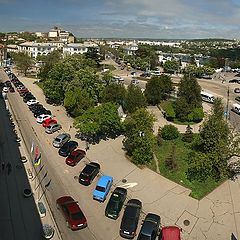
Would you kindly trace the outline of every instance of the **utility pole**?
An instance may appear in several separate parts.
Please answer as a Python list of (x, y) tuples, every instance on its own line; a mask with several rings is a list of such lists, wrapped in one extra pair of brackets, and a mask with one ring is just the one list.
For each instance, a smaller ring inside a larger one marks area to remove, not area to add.
[(227, 99), (226, 112), (226, 120), (230, 120), (229, 107), (229, 96), (230, 94), (229, 87), (228, 85), (227, 92)]

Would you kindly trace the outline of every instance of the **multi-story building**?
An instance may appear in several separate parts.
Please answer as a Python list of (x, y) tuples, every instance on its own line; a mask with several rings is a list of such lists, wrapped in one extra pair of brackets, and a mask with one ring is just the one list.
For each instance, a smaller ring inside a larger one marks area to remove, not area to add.
[(99, 48), (97, 44), (93, 43), (70, 43), (72, 44), (68, 44), (63, 47), (63, 56), (71, 55), (76, 54), (82, 54), (87, 52), (89, 48), (97, 48), (97, 49)]
[(24, 52), (28, 54), (30, 56), (34, 58), (35, 58), (39, 55), (47, 55), (53, 51), (59, 49), (63, 46), (63, 43), (56, 42), (42, 43), (28, 42), (24, 42), (26, 43), (19, 44), (18, 47), (18, 51), (20, 52)]
[(0, 66), (1, 66), (6, 58), (6, 50), (4, 45), (0, 44)]

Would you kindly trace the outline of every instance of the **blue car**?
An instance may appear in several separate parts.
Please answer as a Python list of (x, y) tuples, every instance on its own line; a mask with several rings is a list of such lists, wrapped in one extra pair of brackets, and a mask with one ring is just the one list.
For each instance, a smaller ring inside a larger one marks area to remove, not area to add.
[(96, 201), (104, 202), (108, 193), (109, 193), (111, 186), (113, 182), (113, 178), (110, 176), (102, 176), (99, 180), (94, 191), (93, 192), (93, 199), (98, 200)]

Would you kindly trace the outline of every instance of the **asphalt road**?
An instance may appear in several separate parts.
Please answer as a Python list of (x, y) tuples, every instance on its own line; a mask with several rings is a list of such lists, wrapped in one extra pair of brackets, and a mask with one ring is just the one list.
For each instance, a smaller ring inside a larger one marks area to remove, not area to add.
[[(66, 240), (91, 240), (122, 239), (119, 235), (119, 230), (121, 215), (117, 221), (109, 219), (104, 216), (105, 207), (108, 199), (103, 203), (92, 200), (92, 192), (96, 186), (97, 178), (88, 188), (79, 184), (77, 178), (80, 172), (88, 161), (88, 159), (83, 160), (75, 167), (70, 167), (65, 164), (65, 158), (59, 156), (57, 152), (59, 150), (52, 146), (53, 138), (57, 136), (60, 132), (49, 135), (46, 134), (42, 126), (36, 123), (36, 121), (29, 109), (17, 92), (13, 93), (8, 93), (9, 102), (15, 114), (15, 118), (16, 118), (27, 148), (30, 152), (32, 142), (38, 147), (42, 157), (42, 166), (44, 166), (42, 170), (39, 174), (39, 178), (43, 186), (51, 180), (51, 185), (47, 188), (46, 195), (48, 202), (58, 226), (63, 239)], [(88, 221), (88, 227), (84, 229), (74, 232), (67, 228), (63, 217), (56, 207), (55, 203), (56, 199), (65, 195), (70, 195), (78, 202)], [(6, 74), (1, 73), (0, 78), (3, 78), (6, 82), (7, 78)], [(43, 177), (47, 172), (47, 177), (43, 178)], [(36, 170), (38, 172), (40, 168), (39, 166)], [(112, 190), (115, 188), (113, 185)]]

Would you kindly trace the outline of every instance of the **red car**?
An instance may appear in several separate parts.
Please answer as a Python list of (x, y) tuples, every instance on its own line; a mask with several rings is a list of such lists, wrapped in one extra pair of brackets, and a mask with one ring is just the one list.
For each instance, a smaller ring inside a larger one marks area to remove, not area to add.
[(71, 228), (71, 230), (78, 230), (87, 227), (87, 222), (86, 218), (80, 208), (76, 201), (71, 197), (69, 196), (63, 196), (56, 200), (57, 208), (61, 211), (67, 222), (69, 228)]
[(57, 124), (57, 120), (50, 118), (47, 119), (42, 122), (42, 126), (45, 127), (47, 127), (52, 124)]
[(167, 227), (163, 227), (161, 231), (161, 238), (158, 239), (165, 240), (181, 240), (180, 233), (181, 233), (181, 229), (176, 226), (165, 226)]
[(85, 157), (86, 153), (84, 150), (78, 149), (76, 150), (71, 152), (69, 156), (66, 159), (66, 164), (72, 166), (78, 165), (77, 164), (78, 162)]

